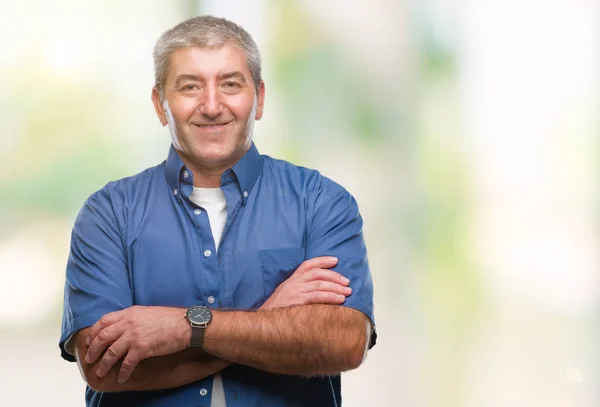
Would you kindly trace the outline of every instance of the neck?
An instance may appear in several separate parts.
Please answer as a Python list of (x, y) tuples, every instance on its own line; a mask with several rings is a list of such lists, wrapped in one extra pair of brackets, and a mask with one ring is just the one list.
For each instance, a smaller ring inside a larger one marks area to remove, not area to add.
[(196, 170), (191, 169), (194, 176), (194, 187), (207, 188), (220, 188), (221, 176), (224, 171), (218, 174), (208, 174), (200, 172)]

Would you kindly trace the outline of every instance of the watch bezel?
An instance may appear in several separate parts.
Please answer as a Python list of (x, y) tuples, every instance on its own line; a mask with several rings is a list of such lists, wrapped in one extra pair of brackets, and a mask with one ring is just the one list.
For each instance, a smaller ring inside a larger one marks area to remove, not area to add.
[[(192, 327), (196, 327), (205, 328), (211, 320), (212, 318), (212, 313), (210, 309), (208, 307), (204, 306), (191, 306), (186, 312), (186, 317), (188, 320)], [(207, 318), (205, 318), (201, 321), (195, 321), (191, 315), (190, 315), (193, 311), (198, 309), (201, 309), (207, 311)]]

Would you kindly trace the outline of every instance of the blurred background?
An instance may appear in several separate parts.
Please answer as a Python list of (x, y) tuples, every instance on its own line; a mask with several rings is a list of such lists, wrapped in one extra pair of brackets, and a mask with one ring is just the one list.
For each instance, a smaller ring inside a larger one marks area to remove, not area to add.
[(171, 138), (155, 117), (149, 96), (153, 84), (152, 47), (161, 33), (188, 17), (206, 13), (227, 17), (246, 27), (261, 48), (267, 92), (266, 113), (254, 130), (259, 151), (316, 169), (345, 186), (357, 197), (365, 223), (365, 234), (375, 286), (375, 303), (379, 341), (362, 367), (343, 376), (344, 406), (493, 407), (592, 407), (600, 403), (599, 266), (600, 4), (594, 0), (468, 0), (339, 0), (167, 1), (0, 0), (0, 406), (83, 406), (84, 384), (75, 365), (60, 360), (58, 344), (65, 268), (72, 224), (85, 198), (109, 181), (133, 174), (165, 160)]

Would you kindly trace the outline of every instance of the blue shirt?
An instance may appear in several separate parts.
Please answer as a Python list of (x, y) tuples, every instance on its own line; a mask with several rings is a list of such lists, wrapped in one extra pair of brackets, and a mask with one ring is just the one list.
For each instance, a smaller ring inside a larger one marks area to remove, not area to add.
[[(362, 311), (373, 321), (373, 288), (362, 233), (362, 220), (355, 200), (344, 188), (315, 171), (261, 155), (253, 144), (247, 153), (221, 177), (221, 188), (227, 200), (227, 217), (218, 252), (212, 236), (207, 213), (189, 200), (193, 187), (193, 177), (172, 146), (166, 161), (137, 175), (110, 183), (89, 198), (79, 213), (72, 232), (71, 249), (66, 272), (63, 321), (60, 348), (64, 359), (74, 362), (74, 357), (65, 351), (64, 343), (72, 334), (97, 322), (102, 315), (135, 305), (184, 307), (203, 305), (212, 308), (255, 309), (261, 306), (280, 283), (287, 279), (304, 260), (325, 255), (335, 256), (340, 260), (334, 269), (349, 278), (352, 292), (343, 305)], [(305, 377), (273, 374), (246, 366), (235, 364), (221, 371), (227, 406), (341, 406), (341, 376)], [(189, 385), (161, 391), (112, 393), (98, 393), (88, 387), (86, 391), (87, 406), (210, 406), (213, 376)]]

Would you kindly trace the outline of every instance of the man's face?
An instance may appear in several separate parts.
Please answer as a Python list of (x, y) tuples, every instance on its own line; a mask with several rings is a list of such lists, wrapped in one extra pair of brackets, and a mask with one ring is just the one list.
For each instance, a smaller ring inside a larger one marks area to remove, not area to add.
[(184, 160), (199, 168), (210, 169), (222, 169), (233, 165), (247, 150), (251, 144), (253, 123), (261, 118), (264, 99), (264, 84), (261, 84), (257, 94), (243, 51), (231, 44), (226, 44), (222, 47), (213, 49), (191, 47), (178, 50), (173, 53), (170, 60), (170, 68), (166, 78), (164, 94), (165, 100), (161, 102), (155, 89), (152, 98), (159, 118), (164, 125), (168, 124), (173, 137), (174, 145)]

